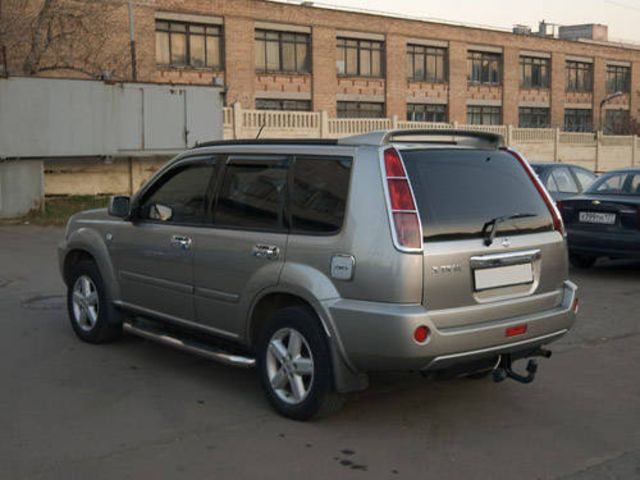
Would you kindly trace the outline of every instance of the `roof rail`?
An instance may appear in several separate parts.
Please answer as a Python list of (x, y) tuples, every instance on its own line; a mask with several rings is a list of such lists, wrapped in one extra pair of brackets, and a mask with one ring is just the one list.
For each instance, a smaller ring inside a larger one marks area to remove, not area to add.
[(397, 129), (395, 130), (382, 130), (370, 132), (366, 134), (348, 137), (338, 140), (338, 145), (361, 146), (384, 146), (394, 142), (393, 141), (399, 137), (416, 137), (420, 136), (437, 137), (449, 137), (449, 139), (444, 138), (437, 140), (411, 140), (399, 139), (394, 141), (401, 142), (424, 143), (443, 143), (483, 148), (498, 149), (506, 146), (502, 135), (487, 132), (462, 130), (456, 129)]
[(245, 145), (337, 145), (337, 139), (321, 139), (307, 138), (297, 139), (285, 138), (283, 139), (249, 139), (227, 140), (208, 141), (195, 144), (194, 148), (222, 146)]

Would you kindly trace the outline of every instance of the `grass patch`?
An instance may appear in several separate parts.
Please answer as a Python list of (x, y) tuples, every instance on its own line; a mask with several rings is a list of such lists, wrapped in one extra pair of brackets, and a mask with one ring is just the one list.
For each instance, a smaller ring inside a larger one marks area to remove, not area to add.
[(54, 197), (47, 197), (45, 203), (45, 207), (43, 211), (35, 210), (31, 212), (21, 220), (21, 223), (28, 223), (37, 225), (60, 226), (64, 226), (70, 217), (76, 213), (85, 210), (100, 208), (105, 208), (108, 203), (109, 196), (58, 196)]

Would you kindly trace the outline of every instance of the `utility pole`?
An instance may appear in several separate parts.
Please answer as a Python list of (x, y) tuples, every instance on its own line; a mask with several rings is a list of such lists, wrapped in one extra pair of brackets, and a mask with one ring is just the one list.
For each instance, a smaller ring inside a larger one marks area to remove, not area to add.
[(134, 13), (133, 8), (132, 0), (128, 0), (129, 31), (130, 35), (131, 64), (132, 78), (133, 82), (137, 81), (137, 58), (136, 54), (135, 33)]

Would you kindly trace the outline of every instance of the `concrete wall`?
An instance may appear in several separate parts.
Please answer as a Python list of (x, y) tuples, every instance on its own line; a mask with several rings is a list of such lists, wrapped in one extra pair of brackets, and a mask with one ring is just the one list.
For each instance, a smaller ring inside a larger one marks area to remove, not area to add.
[(44, 190), (42, 170), (43, 170), (43, 161), (4, 161), (0, 162), (0, 219), (5, 219), (19, 217), (34, 209), (41, 208), (44, 195)]
[(174, 86), (147, 84), (108, 84), (98, 81), (14, 77), (0, 80), (0, 158), (38, 158), (140, 155), (163, 153), (176, 153), (201, 141), (222, 138), (222, 89), (216, 87)]

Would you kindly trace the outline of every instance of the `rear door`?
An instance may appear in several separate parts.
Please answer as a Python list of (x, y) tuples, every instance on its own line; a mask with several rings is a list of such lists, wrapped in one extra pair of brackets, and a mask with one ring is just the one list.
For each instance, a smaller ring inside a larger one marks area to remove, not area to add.
[[(493, 150), (444, 149), (404, 150), (402, 155), (412, 186), (422, 222), (424, 235), (424, 287), (423, 302), (430, 311), (434, 322), (441, 327), (452, 327), (527, 314), (557, 305), (560, 299), (559, 292), (567, 273), (564, 238), (554, 228), (551, 213), (523, 166), (510, 153)], [(491, 241), (491, 231), (495, 227), (495, 238)], [(498, 309), (495, 302), (502, 302)]]
[(232, 155), (227, 158), (223, 169), (219, 174), (217, 192), (213, 213), (213, 227), (199, 231), (194, 239), (194, 265), (195, 307), (197, 322), (223, 335), (235, 337), (241, 333), (244, 326), (244, 312), (247, 306), (260, 290), (276, 285), (285, 259), (287, 242), (287, 226), (285, 222), (285, 206), (289, 160), (288, 156), (248, 155)]

